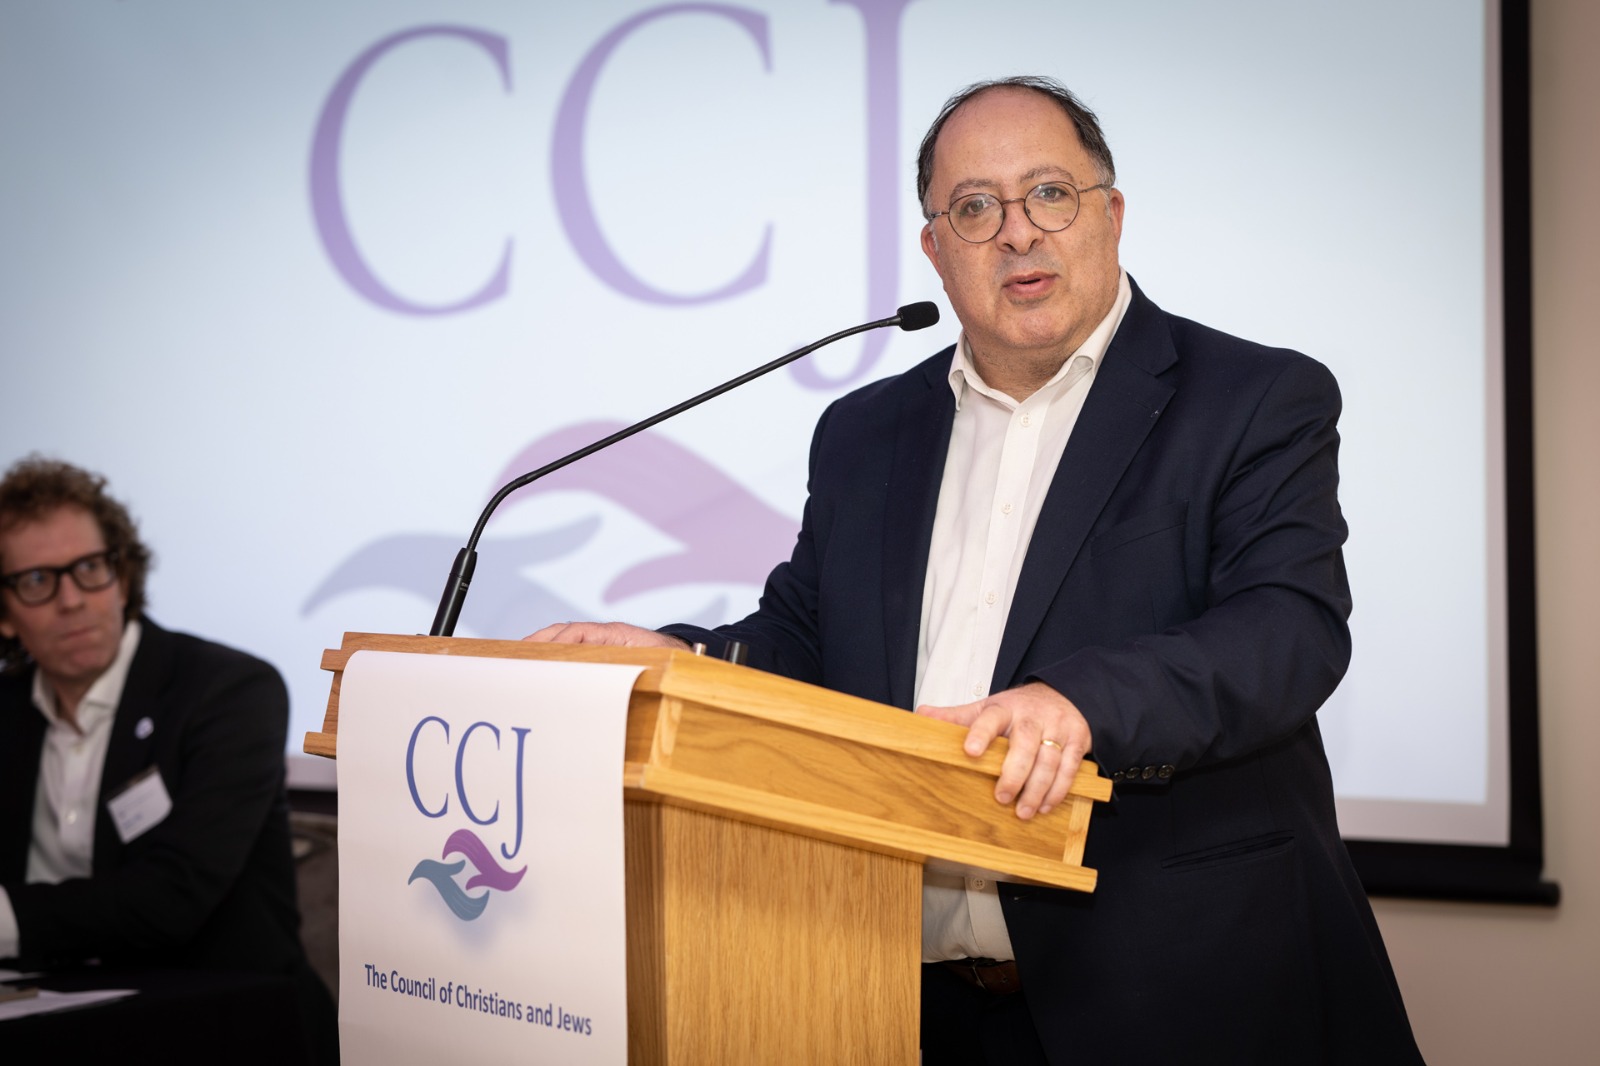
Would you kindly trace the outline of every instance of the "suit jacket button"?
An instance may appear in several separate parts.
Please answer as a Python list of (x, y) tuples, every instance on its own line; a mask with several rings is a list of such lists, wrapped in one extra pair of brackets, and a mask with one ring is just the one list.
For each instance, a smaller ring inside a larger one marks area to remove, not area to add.
[(1147, 766), (1142, 769), (1141, 776), (1144, 780), (1148, 780), (1156, 776), (1157, 768), (1153, 766)]
[(1175, 768), (1173, 765), (1167, 764), (1160, 767), (1158, 773), (1159, 778), (1163, 780), (1168, 780), (1175, 774)]
[(1135, 781), (1139, 780), (1141, 771), (1139, 767), (1135, 766), (1125, 771), (1125, 778), (1130, 781)]
[(1117, 771), (1112, 776), (1113, 783), (1120, 783), (1124, 780), (1126, 775), (1123, 771)]

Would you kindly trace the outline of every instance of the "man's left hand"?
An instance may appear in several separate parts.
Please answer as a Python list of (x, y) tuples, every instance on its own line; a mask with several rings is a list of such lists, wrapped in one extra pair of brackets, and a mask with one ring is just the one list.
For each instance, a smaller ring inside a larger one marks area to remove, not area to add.
[(1087, 721), (1070, 700), (1042, 682), (1034, 682), (963, 705), (951, 707), (919, 706), (915, 713), (970, 727), (963, 748), (973, 758), (984, 753), (996, 736), (1006, 735), (1010, 743), (995, 790), (996, 801), (1006, 805), (1015, 800), (1017, 817), (1025, 819), (1050, 811), (1065, 799), (1079, 766), (1090, 749), (1091, 735)]

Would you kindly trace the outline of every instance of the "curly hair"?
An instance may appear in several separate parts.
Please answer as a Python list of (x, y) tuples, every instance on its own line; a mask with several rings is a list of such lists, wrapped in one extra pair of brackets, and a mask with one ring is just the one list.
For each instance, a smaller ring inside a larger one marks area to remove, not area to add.
[[(154, 556), (138, 536), (137, 526), (126, 507), (106, 493), (106, 478), (67, 463), (33, 454), (13, 464), (0, 482), (0, 533), (6, 533), (22, 525), (46, 519), (61, 507), (74, 507), (89, 513), (99, 526), (108, 550), (114, 551), (119, 575), (127, 584), (127, 618), (138, 618), (146, 604), (145, 584)], [(9, 672), (23, 667), (31, 660), (18, 639), (0, 637), (0, 672)], [(5, 613), (6, 598), (0, 595), (0, 617)], [(0, 573), (6, 570), (5, 560), (0, 556)]]

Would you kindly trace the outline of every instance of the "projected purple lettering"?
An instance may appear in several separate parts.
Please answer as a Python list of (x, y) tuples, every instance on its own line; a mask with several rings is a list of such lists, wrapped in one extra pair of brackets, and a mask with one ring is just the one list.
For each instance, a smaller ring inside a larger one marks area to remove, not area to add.
[(337, 271), (356, 292), (376, 305), (395, 312), (414, 315), (437, 315), (457, 313), (480, 307), (507, 294), (512, 245), (507, 239), (500, 261), (491, 278), (477, 292), (457, 302), (433, 307), (410, 301), (388, 289), (360, 255), (346, 217), (340, 184), (339, 160), (342, 137), (350, 103), (363, 78), (378, 61), (395, 48), (410, 41), (431, 37), (456, 37), (478, 46), (495, 62), (507, 93), (512, 89), (506, 39), (471, 28), (451, 26), (425, 26), (397, 33), (382, 39), (357, 57), (342, 73), (324, 105), (313, 138), (310, 173), (310, 197), (313, 216), (324, 247)]
[(735, 280), (713, 291), (694, 295), (671, 294), (647, 284), (627, 268), (605, 240), (593, 210), (585, 177), (583, 143), (588, 107), (596, 83), (612, 52), (631, 34), (651, 21), (677, 14), (708, 14), (728, 19), (746, 30), (760, 49), (764, 67), (770, 72), (771, 64), (766, 17), (743, 9), (711, 4), (679, 4), (652, 9), (626, 20), (603, 38), (586, 55), (566, 88), (557, 116), (551, 154), (553, 189), (559, 217), (573, 248), (591, 272), (617, 292), (644, 302), (675, 305), (708, 303), (726, 299), (761, 286), (766, 281), (772, 234), (769, 223), (755, 258)]
[[(640, 278), (607, 242), (595, 213), (585, 169), (584, 152), (590, 105), (597, 83), (620, 44), (649, 24), (668, 17), (698, 15), (727, 20), (745, 31), (759, 52), (765, 71), (773, 70), (768, 17), (751, 9), (712, 3), (679, 3), (650, 8), (621, 21), (589, 49), (566, 84), (556, 112), (550, 157), (553, 196), (559, 220), (575, 253), (593, 275), (618, 294), (643, 302), (667, 306), (701, 305), (727, 300), (762, 287), (768, 280), (774, 229), (769, 222), (754, 257), (727, 284), (699, 293), (670, 293)], [(504, 37), (469, 27), (435, 25), (392, 33), (361, 53), (339, 76), (320, 113), (311, 151), (310, 195), (313, 218), (324, 248), (338, 273), (360, 296), (387, 310), (410, 315), (443, 315), (475, 310), (508, 294), (512, 246), (509, 237), (491, 278), (470, 296), (452, 303), (428, 305), (401, 296), (386, 286), (362, 256), (349, 226), (340, 181), (340, 149), (351, 100), (364, 77), (378, 61), (401, 44), (426, 38), (457, 38), (479, 47), (495, 64), (507, 93), (511, 92), (508, 42)], [(900, 30), (903, 13), (913, 0), (828, 0), (857, 9), (863, 24), (866, 95), (865, 195), (868, 316), (884, 313), (898, 300), (900, 247), (898, 150), (899, 132)], [(789, 368), (797, 382), (812, 389), (835, 389), (859, 380), (872, 371), (891, 337), (885, 330), (867, 334), (854, 366), (832, 378), (810, 361)]]
[[(898, 217), (899, 175), (897, 171), (899, 120), (899, 64), (901, 15), (912, 0), (829, 0), (859, 9), (865, 30), (867, 144), (866, 149), (867, 258), (868, 276), (866, 299), (867, 317), (877, 316), (898, 303), (899, 238)], [(855, 366), (841, 377), (829, 378), (809, 359), (792, 364), (789, 371), (799, 383), (817, 389), (840, 387), (863, 378), (873, 369), (890, 339), (889, 331), (877, 330), (866, 334)]]

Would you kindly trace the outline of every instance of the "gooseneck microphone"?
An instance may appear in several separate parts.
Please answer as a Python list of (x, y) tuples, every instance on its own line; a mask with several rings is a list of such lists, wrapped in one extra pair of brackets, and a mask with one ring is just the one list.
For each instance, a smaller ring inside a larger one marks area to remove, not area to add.
[(859, 325), (831, 335), (781, 357), (579, 449), (538, 469), (514, 479), (499, 490), (484, 508), (464, 548), (458, 551), (430, 631), (432, 636), (452, 636), (477, 562), (476, 547), (490, 517), (501, 502), (513, 492), (553, 472), (805, 356), (822, 347), (855, 334), (893, 325), (907, 331), (921, 330), (939, 321), (939, 310), (933, 302), (919, 302), (900, 307), (894, 316)]

